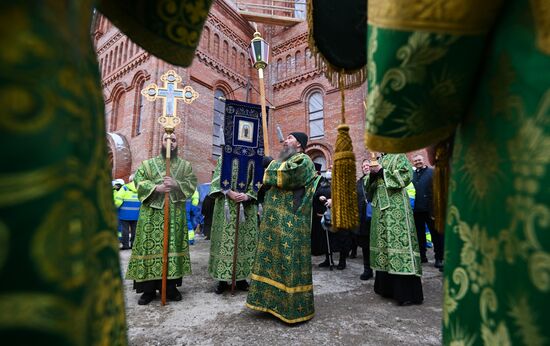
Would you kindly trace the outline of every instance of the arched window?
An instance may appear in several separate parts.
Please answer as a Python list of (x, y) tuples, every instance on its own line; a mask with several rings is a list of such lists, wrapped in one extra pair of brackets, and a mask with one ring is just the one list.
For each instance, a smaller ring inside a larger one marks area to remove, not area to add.
[(323, 102), (323, 98), (321, 92), (314, 92), (309, 96), (308, 103), (309, 127), (310, 134), (310, 138), (313, 139), (320, 138), (324, 136), (324, 125)]
[(298, 74), (302, 72), (302, 62), (303, 62), (301, 58), (301, 52), (299, 51), (298, 50), (295, 54), (295, 73)]
[(123, 60), (122, 61), (123, 55), (123, 49), (124, 47), (122, 43), (119, 47), (118, 52), (118, 64), (117, 64), (119, 67), (123, 65), (122, 64)]
[(290, 55), (288, 55), (286, 56), (285, 73), (285, 78), (287, 78), (293, 73), (291, 72), (295, 69), (292, 67), (292, 63)]
[(239, 67), (238, 69), (241, 74), (245, 74), (246, 70), (245, 62), (245, 58), (244, 53), (241, 52), (240, 54)]
[(203, 30), (201, 41), (201, 46), (206, 52), (210, 53), (210, 31), (209, 27), (205, 26)]
[(235, 47), (232, 47), (231, 57), (230, 66), (235, 70), (237, 70), (237, 51)]
[(121, 61), (126, 62), (128, 58), (127, 53), (128, 42), (126, 41), (127, 42), (123, 42), (122, 45), (123, 53), (124, 51), (123, 60)]
[(214, 34), (214, 56), (219, 59), (220, 57), (219, 47), (220, 43), (220, 39), (218, 34)]
[(227, 41), (225, 39), (223, 42), (222, 60), (225, 64), (229, 64), (229, 54), (230, 54), (229, 50), (229, 46)]
[(225, 97), (224, 91), (220, 89), (216, 89), (214, 93), (214, 112), (213, 117), (212, 152), (212, 159), (217, 160), (222, 154), (223, 131), (225, 108), (225, 102), (219, 99), (221, 97)]
[(306, 48), (305, 50), (304, 59), (304, 63), (306, 70), (312, 67), (311, 60), (311, 56), (312, 58), (311, 52), (309, 48)]
[(111, 127), (110, 131), (113, 132), (117, 130), (119, 124), (124, 113), (124, 93), (123, 88), (114, 93), (113, 98), (113, 103), (111, 113)]
[(142, 131), (143, 119), (144, 114), (143, 113), (144, 103), (143, 101), (144, 97), (141, 93), (141, 91), (144, 87), (145, 80), (141, 80), (137, 85), (136, 94), (136, 99), (137, 107), (136, 111), (135, 128), (134, 134), (135, 136), (139, 135)]
[(278, 82), (284, 78), (283, 73), (283, 65), (282, 60), (280, 57), (277, 61), (277, 67), (276, 78)]

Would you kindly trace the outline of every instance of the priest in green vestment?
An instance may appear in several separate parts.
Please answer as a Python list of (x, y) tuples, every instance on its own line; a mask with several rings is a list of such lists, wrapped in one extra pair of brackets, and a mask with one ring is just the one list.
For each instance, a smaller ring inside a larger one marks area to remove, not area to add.
[[(248, 284), (246, 280), (250, 274), (256, 250), (258, 225), (257, 193), (253, 187), (252, 172), (249, 168), (248, 183), (245, 193), (236, 192), (236, 188), (226, 190), (222, 190), (220, 182), (221, 170), (221, 157), (217, 163), (211, 184), (209, 193), (215, 200), (212, 225), (210, 234), (211, 244), (208, 271), (213, 279), (218, 280), (218, 284), (215, 292), (220, 295), (228, 287), (227, 282), (232, 280), (235, 243), (236, 221), (239, 216), (237, 254), (235, 272), (236, 285), (238, 289), (248, 291)], [(232, 172), (235, 179), (231, 180), (236, 184), (237, 168), (234, 164)], [(239, 215), (237, 215), (237, 203), (241, 203)]]
[[(143, 293), (138, 301), (138, 305), (145, 305), (151, 302), (156, 296), (156, 290), (161, 290), (163, 246), (165, 193), (170, 192), (168, 266), (166, 295), (168, 300), (178, 301), (182, 299), (181, 294), (176, 287), (182, 285), (182, 277), (191, 273), (186, 215), (185, 201), (193, 196), (197, 183), (197, 179), (192, 170), (190, 162), (177, 157), (177, 143), (175, 134), (165, 134), (162, 138), (162, 154), (154, 158), (143, 161), (137, 170), (134, 179), (137, 186), (139, 200), (142, 204), (136, 230), (135, 240), (128, 266), (126, 278), (134, 280), (134, 287), (138, 293)], [(166, 175), (166, 140), (171, 140), (170, 176)]]
[(270, 313), (286, 323), (295, 323), (310, 320), (314, 314), (314, 308), (311, 263), (311, 236), (312, 199), (319, 179), (312, 161), (304, 152), (307, 142), (307, 135), (301, 132), (292, 132), (283, 143), (283, 149), (278, 159), (271, 162), (265, 171), (263, 184), (269, 186), (264, 199), (256, 256), (251, 275), (251, 283), (246, 305), (252, 309)]
[(0, 141), (2, 149), (0, 175), (0, 316), (0, 343), (4, 345), (127, 345), (123, 290), (120, 269), (115, 210), (112, 199), (111, 174), (105, 138), (105, 114), (97, 58), (90, 35), (95, 11), (95, 6), (141, 47), (178, 66), (187, 66), (191, 63), (210, 4), (210, 0), (156, 1), (151, 0), (83, 1), (1, 1), (0, 6), (0, 110)]
[(446, 262), (444, 271), (443, 344), (450, 345), (541, 345), (550, 343), (550, 191), (547, 186), (550, 179), (550, 2), (546, 0), (485, 0), (428, 0), (409, 2), (394, 0), (368, 0), (368, 88), (366, 130), (366, 144), (370, 150), (404, 152), (422, 148), (454, 135), (445, 234)]
[[(175, 286), (181, 286), (183, 276), (191, 274), (191, 261), (189, 257), (189, 246), (186, 216), (185, 211), (185, 201), (193, 196), (197, 183), (197, 178), (193, 172), (191, 164), (178, 156), (178, 145), (175, 134), (166, 134), (162, 135), (162, 152), (159, 156), (143, 161), (137, 170), (134, 180), (137, 186), (139, 199), (141, 203), (134, 244), (128, 265), (127, 279), (134, 280), (134, 287), (137, 293), (143, 293), (138, 301), (139, 306), (148, 304), (156, 297), (156, 291), (161, 289), (163, 244), (164, 234), (164, 213), (165, 193), (170, 192), (168, 254), (168, 268), (166, 294), (167, 299), (176, 301), (181, 300), (181, 294)], [(170, 161), (170, 173), (166, 173), (166, 143), (169, 139), (172, 143)]]
[(381, 157), (380, 164), (371, 166), (371, 172), (368, 180), (367, 193), (368, 199), (372, 201), (372, 214), (370, 240), (370, 266), (376, 271), (374, 287), (375, 293), (387, 298), (395, 299), (399, 305), (418, 304), (422, 303), (423, 297), (421, 278), (422, 272), (419, 249), (413, 215), (406, 189), (407, 185), (411, 182), (413, 173), (412, 166), (404, 154), (386, 154)]

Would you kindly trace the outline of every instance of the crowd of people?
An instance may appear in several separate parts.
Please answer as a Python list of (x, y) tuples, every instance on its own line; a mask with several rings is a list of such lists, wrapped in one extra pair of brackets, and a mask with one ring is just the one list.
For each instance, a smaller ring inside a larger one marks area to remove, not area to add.
[[(330, 214), (332, 205), (330, 169), (321, 175), (322, 167), (305, 154), (308, 138), (305, 133), (293, 132), (285, 140), (278, 158), (264, 157), (264, 185), (258, 192), (252, 185), (251, 172), (245, 189), (224, 189), (220, 183), (221, 159), (217, 162), (209, 191), (202, 204), (204, 218), (202, 232), (211, 241), (208, 273), (216, 282), (214, 293), (222, 294), (235, 282), (233, 289), (248, 291), (246, 306), (252, 309), (270, 313), (288, 324), (310, 320), (314, 314), (311, 255), (325, 257), (318, 267), (334, 269), (333, 253), (338, 253), (337, 271), (346, 269), (346, 258), (357, 256), (357, 248), (361, 247), (364, 270), (358, 279), (368, 280), (374, 277), (374, 292), (386, 298), (394, 299), (398, 305), (421, 304), (424, 300), (421, 280), (423, 263), (429, 262), (426, 255), (426, 229), (430, 232), (435, 248), (435, 267), (443, 268), (443, 238), (434, 228), (432, 206), (432, 168), (426, 166), (422, 155), (413, 156), (412, 165), (404, 154), (383, 154), (361, 161), (362, 174), (356, 184), (359, 212), (358, 228), (343, 230), (332, 227)], [(190, 164), (177, 156), (177, 142), (174, 134), (164, 134), (161, 155), (143, 162), (127, 185), (119, 179), (113, 181), (115, 204), (119, 209), (121, 233), (121, 249), (133, 248), (125, 278), (134, 281), (134, 289), (141, 294), (137, 304), (145, 305), (153, 301), (161, 287), (162, 245), (165, 209), (170, 213), (167, 299), (174, 301), (183, 299), (177, 288), (182, 284), (182, 277), (190, 273), (189, 244), (193, 222), (189, 222), (190, 206), (198, 205), (197, 181)], [(172, 141), (171, 174), (166, 176), (166, 143)], [(169, 208), (164, 207), (166, 191), (170, 193)], [(415, 191), (413, 203), (408, 201), (411, 190)]]

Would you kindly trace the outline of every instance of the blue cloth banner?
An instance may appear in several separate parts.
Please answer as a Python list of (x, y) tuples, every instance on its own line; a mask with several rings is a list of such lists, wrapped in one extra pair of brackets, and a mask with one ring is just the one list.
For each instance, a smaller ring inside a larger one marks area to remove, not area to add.
[[(264, 154), (261, 107), (262, 106), (233, 100), (226, 100), (225, 105), (224, 132), (225, 145), (223, 145), (222, 160), (222, 167), (220, 181), (221, 186), (223, 190), (231, 189), (238, 192), (245, 192), (251, 179), (256, 192), (261, 185), (263, 178), (263, 169), (262, 162)], [(237, 172), (236, 176), (232, 175), (233, 167), (237, 167)]]

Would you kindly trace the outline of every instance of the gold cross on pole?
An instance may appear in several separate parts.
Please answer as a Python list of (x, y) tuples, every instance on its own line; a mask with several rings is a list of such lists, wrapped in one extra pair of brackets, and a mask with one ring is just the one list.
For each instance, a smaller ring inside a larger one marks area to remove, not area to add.
[(190, 104), (199, 97), (199, 94), (189, 85), (183, 87), (183, 89), (178, 89), (178, 83), (181, 83), (182, 79), (175, 71), (169, 70), (161, 76), (161, 80), (164, 82), (164, 87), (160, 87), (153, 83), (144, 88), (140, 93), (150, 101), (154, 101), (158, 98), (163, 100), (162, 116), (159, 117), (158, 121), (164, 128), (167, 133), (172, 133), (176, 125), (178, 125), (181, 121), (176, 112), (177, 110), (177, 101), (182, 99), (185, 103)]

